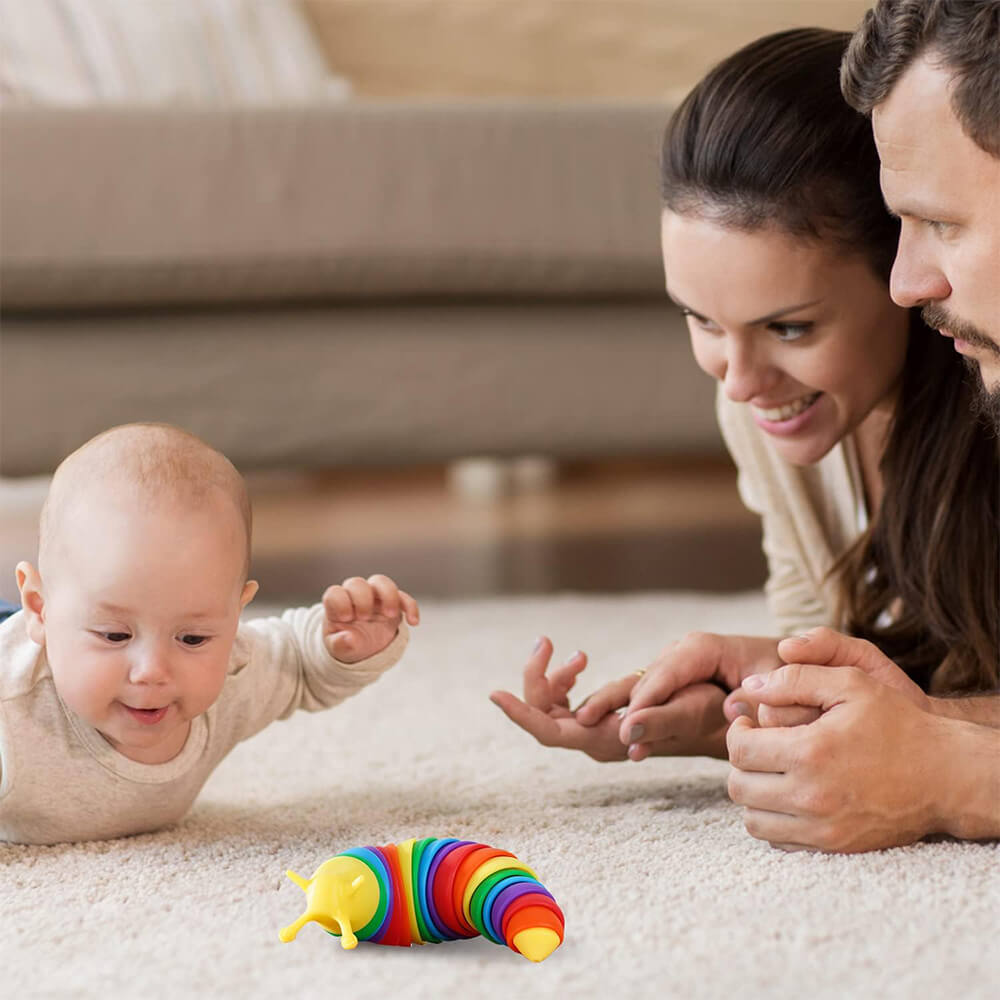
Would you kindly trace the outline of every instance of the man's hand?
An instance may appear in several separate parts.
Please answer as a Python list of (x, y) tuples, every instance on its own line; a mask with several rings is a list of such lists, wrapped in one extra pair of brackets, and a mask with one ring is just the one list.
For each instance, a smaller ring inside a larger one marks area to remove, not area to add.
[(896, 690), (913, 702), (915, 706), (926, 711), (931, 711), (931, 701), (919, 686), (896, 664), (869, 641), (849, 636), (826, 627), (818, 627), (802, 636), (789, 637), (779, 643), (778, 652), (784, 662), (838, 666), (851, 666), (860, 669), (876, 680)]
[(322, 599), (325, 613), (324, 642), (329, 653), (340, 662), (353, 663), (369, 658), (384, 649), (394, 640), (403, 617), (412, 626), (419, 624), (419, 611), (416, 601), (387, 576), (375, 575), (365, 579), (356, 576), (345, 580), (343, 584), (330, 586), (324, 593)]
[(787, 849), (812, 848), (826, 851), (857, 852), (911, 843), (944, 827), (939, 807), (947, 789), (945, 741), (942, 734), (943, 720), (917, 705), (911, 697), (859, 668), (790, 664), (763, 676), (746, 680), (743, 686), (762, 706), (813, 706), (822, 713), (815, 722), (790, 728), (755, 728), (749, 717), (736, 718), (727, 735), (730, 763), (729, 795), (735, 803), (744, 806), (744, 822), (750, 835)]
[[(919, 686), (914, 682), (891, 660), (870, 642), (845, 635), (827, 627), (818, 627), (801, 636), (790, 637), (779, 641), (777, 648), (779, 656), (784, 663), (800, 663), (833, 666), (853, 666), (904, 695), (918, 707), (926, 711), (932, 711), (932, 703)], [(818, 715), (817, 711), (806, 706), (758, 705), (753, 694), (740, 686), (727, 697), (724, 710), (727, 718), (733, 720), (739, 715), (748, 715), (762, 726), (788, 726), (804, 724), (813, 721)]]
[(505, 691), (494, 692), (490, 698), (514, 722), (546, 746), (580, 750), (597, 761), (640, 760), (651, 754), (668, 755), (721, 754), (724, 747), (725, 721), (721, 710), (724, 692), (714, 684), (692, 684), (650, 713), (641, 739), (622, 743), (618, 710), (628, 702), (629, 693), (639, 680), (637, 673), (610, 683), (590, 697), (574, 712), (569, 707), (568, 695), (587, 661), (584, 653), (576, 653), (562, 666), (547, 674), (552, 648), (548, 639), (542, 638), (536, 646), (524, 670), (524, 701)]

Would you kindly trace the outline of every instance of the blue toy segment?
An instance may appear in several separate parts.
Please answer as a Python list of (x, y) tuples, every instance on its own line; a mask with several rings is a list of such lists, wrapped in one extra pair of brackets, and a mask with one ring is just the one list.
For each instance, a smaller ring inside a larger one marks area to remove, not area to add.
[(422, 913), (429, 928), (441, 941), (454, 939), (448, 930), (442, 926), (441, 919), (433, 905), (433, 895), (430, 883), (430, 874), (431, 866), (439, 852), (451, 844), (458, 844), (457, 838), (450, 838), (442, 840), (436, 840), (427, 847), (421, 856), (419, 875), (419, 892), (417, 897), (419, 901)]
[(452, 926), (439, 910), (435, 897), (435, 889), (437, 877), (442, 863), (451, 852), (471, 842), (456, 840), (444, 840), (440, 849), (435, 852), (428, 869), (426, 898), (431, 915), (436, 925), (442, 929), (442, 934), (445, 940), (457, 940), (465, 935), (461, 934), (458, 929)]

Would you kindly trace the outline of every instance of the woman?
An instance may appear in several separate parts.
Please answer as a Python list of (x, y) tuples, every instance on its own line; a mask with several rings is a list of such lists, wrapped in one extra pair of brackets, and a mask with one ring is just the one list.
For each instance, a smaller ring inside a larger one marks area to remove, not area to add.
[[(818, 29), (796, 29), (761, 38), (719, 64), (686, 98), (667, 126), (662, 155), (662, 245), (668, 293), (686, 313), (695, 359), (720, 385), (717, 417), (739, 471), (740, 495), (762, 518), (769, 573), (767, 596), (777, 631), (785, 636), (824, 624), (873, 640), (923, 691), (958, 692), (996, 687), (1000, 574), (996, 545), (998, 460), (996, 442), (974, 413), (960, 358), (913, 313), (893, 305), (887, 288), (899, 227), (883, 206), (878, 179), (879, 163), (869, 123), (845, 104), (838, 86), (839, 64), (851, 35)], [(551, 644), (542, 639), (525, 668), (525, 702), (499, 691), (493, 700), (516, 722), (547, 745), (575, 747), (598, 759), (642, 759), (652, 753), (726, 755), (723, 699), (748, 675), (779, 667), (778, 638), (692, 634), (667, 648), (648, 669), (608, 685), (571, 713), (567, 694), (587, 660), (581, 653), (547, 675)], [(772, 710), (771, 722), (789, 724), (814, 717), (810, 709)]]

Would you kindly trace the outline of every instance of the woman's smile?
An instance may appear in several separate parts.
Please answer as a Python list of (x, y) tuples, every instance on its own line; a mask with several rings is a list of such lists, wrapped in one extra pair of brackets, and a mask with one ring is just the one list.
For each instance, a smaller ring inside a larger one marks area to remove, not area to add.
[(766, 432), (783, 436), (797, 433), (810, 423), (818, 402), (823, 395), (823, 392), (815, 392), (776, 407), (763, 407), (751, 405), (754, 421)]

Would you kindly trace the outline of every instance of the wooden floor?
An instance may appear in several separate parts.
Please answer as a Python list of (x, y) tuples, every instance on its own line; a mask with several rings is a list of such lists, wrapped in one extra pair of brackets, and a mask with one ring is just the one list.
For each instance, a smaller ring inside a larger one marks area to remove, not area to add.
[[(673, 588), (721, 591), (758, 587), (764, 576), (758, 519), (743, 508), (735, 491), (735, 473), (724, 460), (590, 463), (560, 467), (555, 483), (490, 499), (469, 499), (450, 488), (445, 468), (389, 471), (341, 471), (324, 474), (259, 474), (248, 476), (255, 516), (253, 571), (269, 604), (314, 601), (326, 586), (350, 575), (392, 574), (407, 589), (423, 597), (475, 596), (564, 590), (597, 591)], [(16, 599), (12, 570), (18, 559), (35, 557), (37, 518), (46, 487), (45, 480), (0, 480), (0, 598)]]

